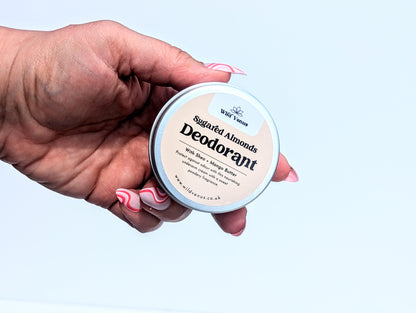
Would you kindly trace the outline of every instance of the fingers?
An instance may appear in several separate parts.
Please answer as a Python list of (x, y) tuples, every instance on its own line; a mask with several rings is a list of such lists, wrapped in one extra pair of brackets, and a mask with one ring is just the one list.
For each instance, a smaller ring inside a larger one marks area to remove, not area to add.
[(131, 209), (120, 202), (115, 202), (112, 207), (109, 208), (109, 212), (110, 211), (117, 216), (139, 231), (143, 233), (153, 231), (159, 228), (163, 223), (160, 219), (156, 217), (144, 210)]
[(144, 188), (139, 191), (140, 198), (142, 202), (142, 208), (155, 216), (159, 218), (163, 221), (170, 222), (178, 222), (186, 218), (191, 212), (191, 210), (184, 207), (172, 200), (170, 198), (159, 186), (155, 178), (151, 178), (144, 186)]
[[(190, 214), (191, 210), (186, 208), (171, 200), (169, 196), (159, 187), (155, 179), (151, 178), (145, 185), (142, 190), (118, 189), (116, 193), (119, 201), (112, 211), (141, 232), (147, 232), (152, 231), (161, 226), (163, 222), (177, 222), (182, 220)], [(240, 236), (244, 231), (246, 224), (247, 208), (243, 208), (230, 212), (218, 214), (213, 214), (213, 218), (224, 232), (231, 234), (235, 236)], [(273, 177), (273, 181), (285, 181), (294, 182), (299, 179), (295, 171), (290, 165), (284, 156), (280, 154), (278, 165)]]
[(161, 226), (163, 222), (177, 222), (182, 220), (188, 216), (192, 211), (172, 201), (170, 198), (165, 192), (158, 187), (155, 181), (152, 178), (141, 190), (123, 189), (124, 188), (117, 189), (116, 194), (118, 201), (113, 207), (111, 211), (126, 221), (132, 226), (142, 232), (147, 232), (152, 231)]
[(130, 75), (129, 71), (132, 70), (139, 79), (156, 85), (171, 86), (178, 90), (180, 90), (197, 83), (213, 81), (222, 82), (226, 82), (229, 80), (232, 67), (206, 66), (202, 63), (195, 60), (187, 53), (160, 40), (140, 34), (121, 25), (116, 23), (108, 21), (100, 24), (107, 28), (108, 32), (118, 48), (117, 55), (118, 64), (114, 64), (118, 72), (126, 76)]

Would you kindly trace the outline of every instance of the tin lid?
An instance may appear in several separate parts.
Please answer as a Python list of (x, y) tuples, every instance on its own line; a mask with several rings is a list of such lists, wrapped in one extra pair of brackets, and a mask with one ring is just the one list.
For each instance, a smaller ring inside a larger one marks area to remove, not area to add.
[(277, 130), (271, 116), (262, 104), (252, 95), (236, 87), (223, 83), (202, 83), (188, 88), (175, 95), (160, 111), (155, 121), (150, 135), (149, 152), (152, 169), (161, 187), (176, 201), (186, 207), (197, 210), (214, 213), (221, 213), (235, 210), (244, 206), (256, 198), (269, 184), (277, 166), (279, 151), (279, 142)]

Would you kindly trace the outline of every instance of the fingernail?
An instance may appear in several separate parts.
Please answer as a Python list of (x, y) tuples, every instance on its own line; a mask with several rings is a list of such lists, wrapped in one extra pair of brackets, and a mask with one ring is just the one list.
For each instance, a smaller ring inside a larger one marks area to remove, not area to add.
[(248, 75), (245, 72), (238, 68), (233, 66), (221, 63), (205, 63), (204, 66), (210, 69), (222, 71), (234, 74)]
[(241, 235), (244, 231), (244, 229), (243, 229), (238, 232), (231, 234), (236, 237), (237, 237)]
[(142, 201), (149, 206), (157, 210), (161, 211), (167, 209), (171, 203), (171, 200), (169, 196), (163, 191), (159, 188), (149, 187), (151, 188), (146, 188), (141, 190), (139, 193)]
[(298, 176), (296, 172), (292, 167), (288, 175), (284, 180), (284, 181), (289, 182), (297, 182), (299, 180)]
[(121, 188), (116, 190), (116, 195), (120, 203), (122, 203), (125, 207), (134, 212), (138, 212), (141, 210), (140, 201), (140, 196), (135, 193), (127, 189), (123, 189)]

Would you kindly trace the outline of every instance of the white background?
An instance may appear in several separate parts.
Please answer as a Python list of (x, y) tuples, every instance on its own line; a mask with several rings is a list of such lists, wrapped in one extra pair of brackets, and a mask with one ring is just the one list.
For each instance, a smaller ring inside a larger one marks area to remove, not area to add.
[(50, 30), (71, 24), (103, 19), (116, 20), (137, 31), (162, 39), (187, 51), (201, 61), (226, 63), (242, 68), (249, 76), (233, 78), (232, 83), (250, 91), (266, 105), (277, 122), (282, 149), (300, 176), (300, 182), (274, 184), (249, 207), (248, 224), (245, 233), (238, 238), (222, 233), (208, 214), (194, 212), (185, 222), (167, 225), (152, 234), (140, 234), (101, 208), (56, 194), (29, 180), (5, 163), (0, 165), (0, 299), (61, 304), (72, 304), (140, 309), (164, 309), (193, 312), (237, 313), (254, 312), (416, 312), (416, 255), (415, 146), (416, 84), (415, 1), (326, 0), (258, 1), (77, 1), (1, 1), (0, 24), (15, 28)]

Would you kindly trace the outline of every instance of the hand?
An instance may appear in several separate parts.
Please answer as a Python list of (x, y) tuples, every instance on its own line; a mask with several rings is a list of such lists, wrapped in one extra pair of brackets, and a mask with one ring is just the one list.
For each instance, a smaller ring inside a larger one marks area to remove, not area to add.
[[(190, 214), (189, 210), (170, 200), (169, 207), (158, 210), (138, 194), (140, 190), (158, 187), (152, 173), (148, 156), (148, 140), (153, 121), (160, 108), (179, 90), (200, 82), (215, 81), (228, 82), (231, 73), (209, 69), (182, 51), (163, 42), (137, 33), (113, 22), (103, 21), (83, 25), (71, 26), (52, 32), (19, 31), (7, 29), (0, 29), (2, 60), (0, 74), (0, 100), (0, 159), (10, 163), (28, 177), (53, 190), (72, 197), (81, 198), (107, 209), (140, 231), (147, 232), (156, 229), (165, 221), (180, 221)], [(215, 215), (215, 220), (224, 231), (233, 234), (239, 234), (245, 227), (246, 207), (233, 212)], [(281, 156), (274, 180), (283, 180), (294, 173), (285, 158)], [(125, 206), (117, 199), (116, 192), (120, 187), (133, 196), (136, 202), (134, 207)]]

